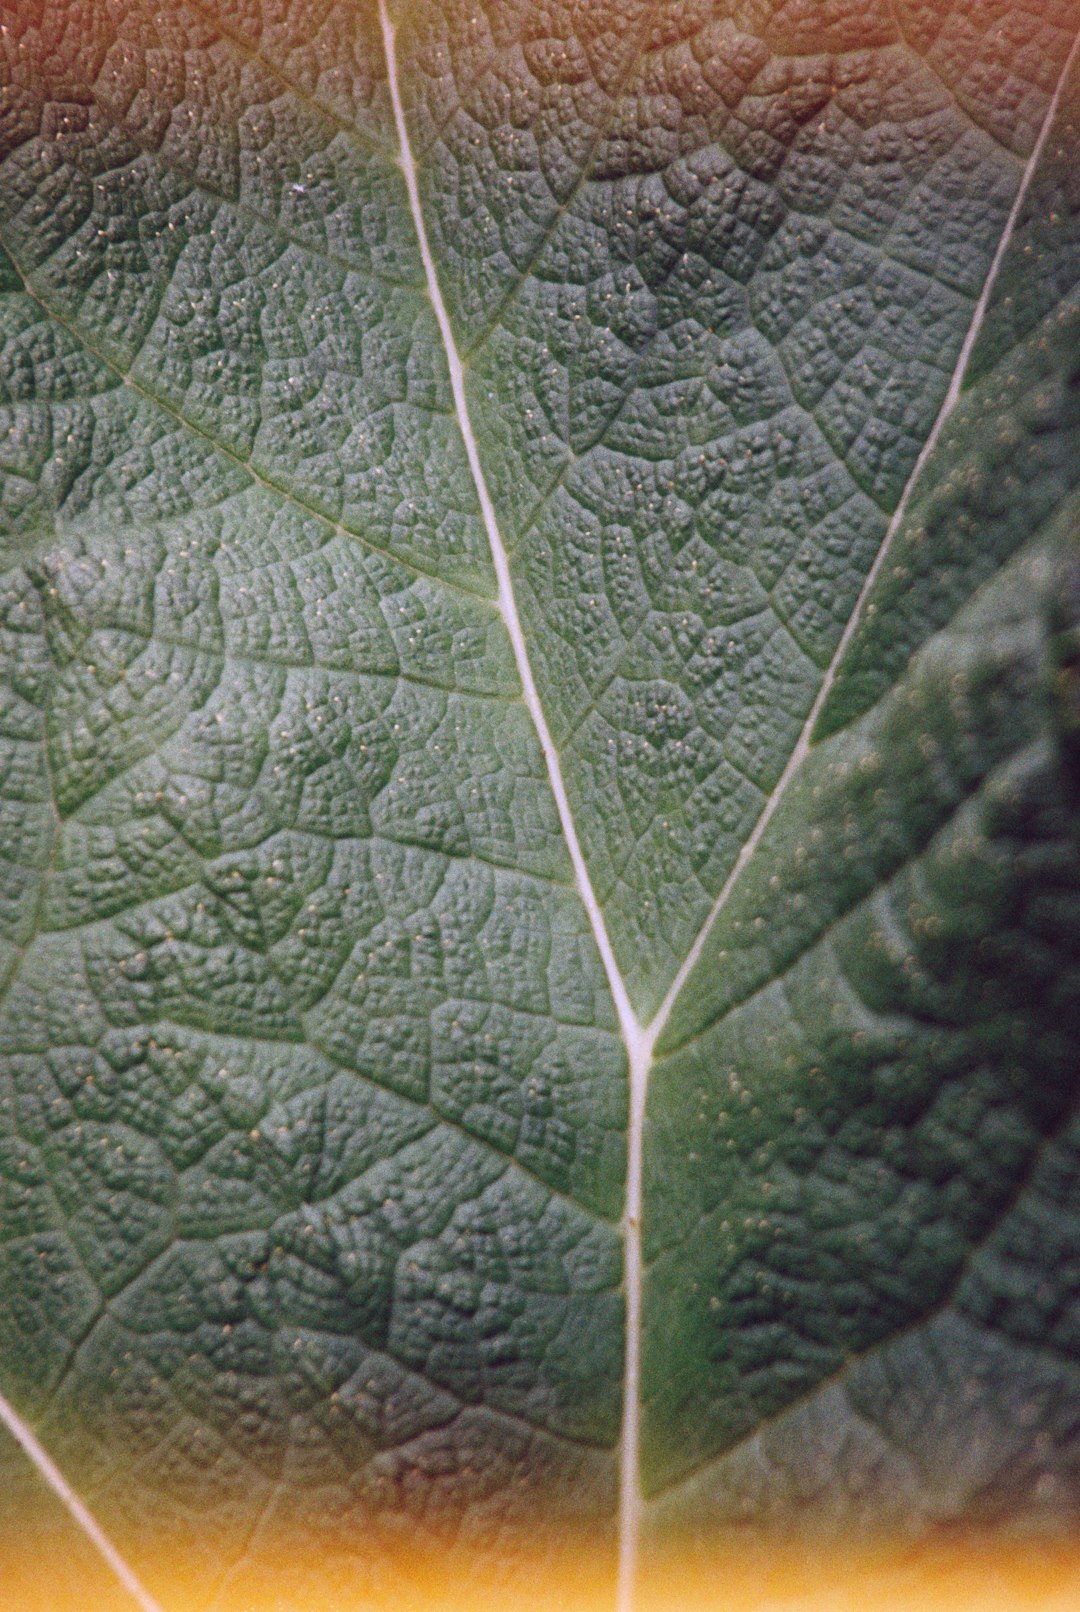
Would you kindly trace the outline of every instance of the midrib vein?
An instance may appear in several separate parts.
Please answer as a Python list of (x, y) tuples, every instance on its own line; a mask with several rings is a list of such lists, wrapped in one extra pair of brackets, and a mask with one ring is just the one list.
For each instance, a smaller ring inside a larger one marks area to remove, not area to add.
[(606, 974), (628, 1060), (629, 1098), (626, 1187), (623, 1213), (625, 1318), (623, 1416), (619, 1447), (619, 1483), (617, 1612), (632, 1612), (640, 1522), (639, 1455), (643, 1260), (642, 1256), (643, 1146), (647, 1086), (656, 1043), (732, 892), (811, 747), (811, 737), (870, 594), (881, 573), (919, 477), (961, 395), (962, 384), (1003, 261), (1054, 122), (1064, 88), (1080, 46), (1079, 36), (1068, 54), (990, 264), (938, 414), (911, 471), (790, 756), (725, 881), (652, 1020), (644, 1026), (634, 1012), (581, 847), (561, 767), (534, 678), (513, 587), (509, 559), (479, 455), (465, 388), (464, 370), (431, 251), (400, 86), (394, 29), (385, 0), (378, 2), (402, 170), (430, 298), (445, 353), (456, 415), (488, 540), (498, 587), (498, 604), (513, 650), (525, 703), (538, 736), (576, 882)]
[(619, 1612), (631, 1612), (640, 1502), (637, 1480), (640, 1390), (642, 1146), (646, 1087), (657, 1028), (642, 1026), (632, 1007), (580, 843), (557, 750), (548, 725), (534, 677), (513, 588), (509, 559), (482, 466), (466, 395), (463, 366), (436, 271), (420, 197), (418, 179), (400, 89), (394, 31), (385, 0), (380, 0), (379, 9), (402, 169), (431, 302), (445, 353), (456, 414), (489, 545), (498, 588), (498, 604), (512, 647), (526, 705), (538, 737), (576, 883), (607, 978), (627, 1056), (629, 1076), (629, 1113), (627, 1175), (623, 1218), (626, 1331), (619, 1469)]
[(510, 639), (522, 688), (522, 697), (537, 731), (577, 884), (604, 965), (623, 1036), (642, 1033), (614, 955), (599, 902), (595, 895), (572, 815), (559, 760), (537, 690), (514, 594), (509, 561), (483, 470), (466, 397), (463, 367), (437, 276), (420, 199), (416, 167), (411, 148), (398, 79), (393, 25), (388, 14), (386, 0), (380, 0), (380, 15), (387, 59), (389, 84), (400, 147), (400, 160), (431, 301), (445, 353), (456, 414), (489, 545), (498, 588), (497, 602)]

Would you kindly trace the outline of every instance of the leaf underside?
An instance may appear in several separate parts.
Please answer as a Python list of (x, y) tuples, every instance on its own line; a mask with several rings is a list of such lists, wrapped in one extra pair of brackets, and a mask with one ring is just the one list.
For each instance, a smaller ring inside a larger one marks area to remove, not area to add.
[[(320, 1539), (370, 1586), (400, 1573), (402, 1548), (454, 1540), (507, 1556), (574, 1529), (612, 1539), (624, 1418), (628, 1043), (593, 910), (642, 1033), (656, 1034), (643, 1132), (640, 1484), (648, 1540), (722, 1532), (1075, 1526), (1080, 1504), (1080, 195), (1076, 0), (876, 0), (872, 2), (415, 0), (393, 12), (395, 64), (426, 240), (409, 201), (378, 7), (364, 0), (15, 0), (0, 47), (0, 1386), (150, 1586), (162, 1538), (188, 1557), (195, 1605), (259, 1579), (274, 1539)], [(14, 1443), (0, 1446), (0, 1526), (53, 1528), (49, 1504)], [(499, 588), (480, 492), (489, 494), (553, 754), (537, 733)], [(552, 778), (560, 779), (589, 877), (584, 901)], [(426, 243), (453, 331), (450, 352), (427, 286)]]

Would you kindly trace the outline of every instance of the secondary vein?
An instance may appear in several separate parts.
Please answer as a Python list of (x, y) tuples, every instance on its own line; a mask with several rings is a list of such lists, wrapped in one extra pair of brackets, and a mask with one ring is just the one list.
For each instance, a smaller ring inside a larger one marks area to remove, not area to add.
[(964, 379), (975, 346), (983, 326), (993, 291), (1032, 181), (1042, 157), (1060, 105), (1065, 85), (1080, 52), (1079, 35), (1066, 59), (1035, 144), (1026, 163), (1015, 196), (975, 306), (942, 403), (929, 434), (908, 477), (873, 562), (856, 599), (794, 747), (778, 779), (648, 1029), (656, 1043), (685, 984), (699, 960), (711, 932), (792, 781), (810, 752), (813, 732), (862, 616), (868, 599), (884, 566), (896, 535), (904, 521), (915, 486), (961, 396)]
[(76, 1492), (29, 1427), (4, 1396), (0, 1393), (0, 1420), (27, 1456), (50, 1489), (62, 1503), (107, 1564), (117, 1579), (143, 1612), (164, 1612), (160, 1604), (147, 1590), (85, 1503)]

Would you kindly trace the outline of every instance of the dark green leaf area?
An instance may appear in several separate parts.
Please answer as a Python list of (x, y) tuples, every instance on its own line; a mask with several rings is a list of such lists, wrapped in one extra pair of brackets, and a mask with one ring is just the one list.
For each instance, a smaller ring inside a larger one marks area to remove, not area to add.
[(649, 1525), (669, 1537), (674, 1529), (686, 1549), (709, 1548), (723, 1525), (766, 1530), (775, 1548), (777, 1536), (851, 1539), (854, 1532), (891, 1530), (908, 1537), (951, 1528), (1010, 1529), (1020, 1517), (1028, 1528), (1068, 1534), (1075, 1529), (1077, 1359), (1080, 1354), (1080, 1275), (1074, 1253), (1080, 1238), (1080, 1116), (1043, 1144), (1025, 1189), (978, 1249), (938, 1310), (852, 1361), (811, 1395), (762, 1423), (759, 1431), (663, 1494), (649, 1509)]
[(758, 877), (748, 877), (666, 1038), (667, 1054), (657, 1066), (647, 1146), (653, 1211), (647, 1232), (649, 1302), (655, 1321), (646, 1343), (647, 1483), (654, 1490), (689, 1472), (828, 1379), (855, 1356), (944, 1306), (979, 1248), (1025, 1191), (1046, 1141), (1069, 1117), (1080, 1082), (1080, 854), (1071, 680), (1080, 597), (1080, 560), (1072, 533), (1057, 533), (1015, 563), (919, 656), (896, 691), (863, 722), (814, 752), (772, 829)]

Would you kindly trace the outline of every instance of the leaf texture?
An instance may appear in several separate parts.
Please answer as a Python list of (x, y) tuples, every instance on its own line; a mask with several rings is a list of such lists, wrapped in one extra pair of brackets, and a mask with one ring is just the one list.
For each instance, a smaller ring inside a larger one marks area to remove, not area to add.
[[(397, 1593), (424, 1551), (447, 1545), (511, 1564), (580, 1532), (632, 1584), (635, 1543), (757, 1532), (1074, 1524), (1078, 1508), (1077, 1090), (1080, 965), (1080, 282), (1076, 0), (878, 0), (868, 3), (420, 0), (383, 10), (371, 0), (15, 0), (0, 35), (0, 1388), (155, 1595), (171, 1552), (199, 1608), (266, 1593), (285, 1553), (312, 1584), (377, 1598)], [(46, 1540), (74, 1529), (14, 1441), (0, 1449), (8, 1532)]]

